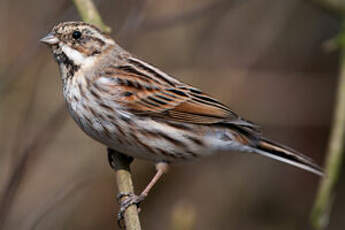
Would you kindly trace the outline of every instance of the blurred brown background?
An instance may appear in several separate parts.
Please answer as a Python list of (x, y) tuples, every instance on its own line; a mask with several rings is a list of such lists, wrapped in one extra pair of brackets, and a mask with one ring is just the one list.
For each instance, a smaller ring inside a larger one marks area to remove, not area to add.
[[(113, 30), (113, 35), (123, 47), (183, 81), (197, 86), (227, 104), (240, 115), (261, 125), (266, 136), (297, 149), (309, 155), (322, 165), (332, 117), (338, 70), (338, 52), (324, 52), (323, 43), (335, 36), (340, 26), (336, 19), (307, 1), (297, 0), (246, 0), (241, 1), (219, 0), (163, 0), (103, 0), (95, 2), (105, 21)], [(31, 1), (0, 0), (0, 9), (0, 135), (0, 229), (116, 229), (115, 213), (118, 209), (115, 199), (115, 177), (107, 162), (105, 147), (88, 138), (68, 116), (64, 107), (58, 68), (50, 52), (39, 40), (58, 22), (69, 20), (80, 20), (75, 8), (70, 0), (56, 1), (35, 0)], [(309, 215), (317, 189), (319, 178), (309, 173), (263, 157), (251, 154), (230, 153), (215, 156), (195, 162), (175, 165), (153, 190), (142, 206), (141, 220), (144, 229), (181, 229), (176, 222), (190, 221), (194, 223), (191, 229), (272, 229), (276, 230), (309, 229)], [(345, 229), (345, 184), (342, 180), (337, 187), (337, 195), (331, 217), (329, 229)], [(136, 191), (140, 193), (155, 171), (151, 163), (137, 160), (132, 166)]]

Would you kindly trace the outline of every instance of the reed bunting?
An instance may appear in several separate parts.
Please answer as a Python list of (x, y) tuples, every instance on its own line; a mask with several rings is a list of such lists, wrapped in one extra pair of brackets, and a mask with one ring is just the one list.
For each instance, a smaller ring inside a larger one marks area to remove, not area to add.
[(48, 35), (41, 39), (41, 42), (48, 44), (59, 66), (63, 87), (63, 94), (70, 114), (83, 131), (91, 137), (116, 151), (132, 157), (153, 161), (156, 165), (157, 173), (140, 196), (130, 195), (122, 204), (122, 211), (132, 204), (142, 201), (154, 184), (167, 169), (168, 164), (179, 161), (185, 161), (208, 156), (221, 152), (235, 151), (255, 153), (275, 159), (322, 176), (322, 170), (311, 159), (292, 149), (272, 141), (262, 136), (257, 125), (239, 116), (223, 104), (195, 87), (181, 82), (161, 70), (129, 53), (117, 44), (110, 36), (94, 26), (83, 22), (65, 22), (56, 25)]

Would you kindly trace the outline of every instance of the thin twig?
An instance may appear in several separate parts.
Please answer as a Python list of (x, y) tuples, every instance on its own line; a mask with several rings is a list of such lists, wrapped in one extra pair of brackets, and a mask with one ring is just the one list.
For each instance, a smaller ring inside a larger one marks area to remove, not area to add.
[[(128, 157), (111, 149), (108, 149), (108, 156), (109, 162), (111, 166), (116, 172), (117, 184), (119, 194), (134, 194), (133, 182), (132, 182), (130, 169), (130, 165), (133, 160), (133, 158)], [(139, 219), (137, 206), (135, 204), (128, 207), (125, 211), (123, 216), (124, 218), (125, 226), (127, 230), (140, 230), (141, 228)], [(122, 198), (123, 199), (126, 197)]]
[[(108, 150), (109, 157), (111, 164), (111, 166), (115, 169), (116, 173), (118, 192), (121, 193), (134, 193), (133, 184), (130, 173), (129, 166), (131, 162), (128, 157), (114, 151)], [(73, 1), (77, 8), (82, 19), (87, 22), (95, 25), (108, 32), (110, 32), (110, 28), (104, 24), (95, 6), (91, 0), (73, 0)], [(141, 230), (138, 212), (136, 205), (132, 205), (125, 210), (124, 214), (124, 218), (125, 226), (127, 230)]]

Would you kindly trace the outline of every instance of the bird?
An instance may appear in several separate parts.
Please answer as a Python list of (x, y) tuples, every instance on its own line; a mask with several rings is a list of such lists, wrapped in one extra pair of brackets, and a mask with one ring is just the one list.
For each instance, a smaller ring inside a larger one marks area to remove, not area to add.
[(84, 22), (74, 21), (58, 23), (41, 41), (49, 46), (59, 67), (63, 90), (63, 94), (69, 113), (82, 130), (92, 138), (106, 146), (110, 149), (130, 157), (152, 161), (156, 166), (156, 174), (140, 195), (128, 194), (127, 198), (121, 204), (122, 212), (131, 205), (140, 203), (163, 174), (167, 172), (170, 163), (193, 160), (213, 155), (217, 153), (233, 151), (255, 153), (292, 165), (318, 175), (323, 176), (323, 170), (310, 158), (300, 153), (295, 150), (264, 137), (259, 126), (243, 118), (219, 101), (197, 88), (178, 80), (165, 72), (132, 54), (124, 49), (107, 33), (95, 26)]

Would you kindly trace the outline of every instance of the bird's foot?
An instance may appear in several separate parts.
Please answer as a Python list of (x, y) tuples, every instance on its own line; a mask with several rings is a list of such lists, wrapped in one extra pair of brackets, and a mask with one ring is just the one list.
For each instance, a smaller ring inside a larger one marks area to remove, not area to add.
[[(120, 210), (118, 214), (118, 222), (120, 223), (123, 218), (126, 209), (132, 205), (137, 205), (138, 208), (140, 204), (146, 197), (144, 194), (138, 195), (133, 194), (135, 193), (119, 193), (117, 196), (117, 200), (120, 205)], [(125, 199), (121, 199), (125, 197)]]

